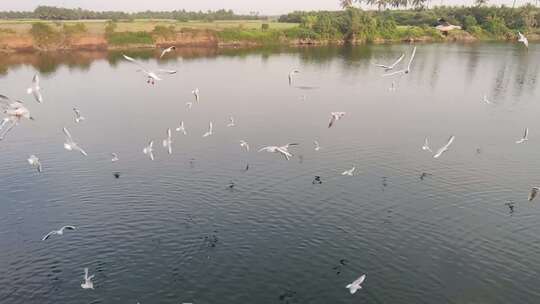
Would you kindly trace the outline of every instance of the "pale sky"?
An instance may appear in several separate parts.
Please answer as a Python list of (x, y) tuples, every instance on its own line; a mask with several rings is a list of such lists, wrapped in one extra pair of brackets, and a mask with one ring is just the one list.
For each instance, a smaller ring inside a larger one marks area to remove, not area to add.
[[(163, 10), (168, 11), (178, 9), (184, 9), (190, 11), (225, 9), (231, 9), (236, 12), (246, 14), (252, 11), (257, 11), (264, 15), (274, 15), (286, 13), (296, 10), (334, 10), (339, 9), (339, 0), (0, 0), (0, 10), (21, 10), (30, 11), (39, 5), (47, 5), (74, 8), (82, 7), (81, 8), (101, 11), (105, 10), (126, 11), (132, 12), (134, 11), (155, 10), (153, 11)], [(472, 4), (474, 0), (442, 0), (444, 4), (448, 5), (465, 4)], [(495, 4), (503, 4), (512, 5), (512, 0), (491, 0), (490, 3)], [(520, 5), (533, 0), (516, 0), (517, 4)], [(437, 5), (441, 3), (441, 0), (431, 0), (430, 3)]]

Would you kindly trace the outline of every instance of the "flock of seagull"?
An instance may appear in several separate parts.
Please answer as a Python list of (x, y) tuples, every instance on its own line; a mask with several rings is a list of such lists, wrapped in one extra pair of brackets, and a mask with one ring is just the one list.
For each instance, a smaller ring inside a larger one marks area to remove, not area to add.
[[(0, 95), (0, 108), (5, 116), (0, 125), (0, 140), (4, 139), (7, 134), (24, 119), (34, 120), (23, 101), (12, 99), (4, 95)], [(124, 59), (138, 67), (137, 71), (145, 74), (147, 83), (153, 85), (158, 81), (162, 81), (161, 75), (171, 75), (178, 72), (174, 70), (150, 70), (138, 61), (131, 57), (123, 55)], [(404, 58), (405, 54), (401, 54), (396, 61), (390, 64), (384, 64), (374, 63), (375, 66), (382, 68), (385, 72), (384, 77), (409, 74), (416, 52), (416, 47), (414, 47), (407, 65), (401, 70), (393, 71)], [(288, 148), (299, 145), (298, 143), (289, 143), (281, 146), (267, 146), (260, 148), (257, 152), (266, 152), (280, 154), (285, 160), (289, 160), (294, 156)], [(65, 150), (78, 152), (84, 156), (88, 155), (82, 147), (74, 139), (68, 129), (64, 126), (63, 131), (65, 138), (64, 146)], [(437, 159), (447, 152), (454, 141), (456, 136), (451, 135), (445, 144), (434, 153), (429, 144), (428, 138), (426, 138), (421, 150), (433, 153), (433, 158)], [(32, 80), (32, 84), (27, 90), (28, 94), (32, 95), (37, 103), (42, 104), (44, 99), (41, 92), (39, 75), (35, 74)], [(43, 236), (42, 241), (46, 241), (55, 235), (62, 236), (65, 231), (77, 230), (75, 226), (67, 225), (52, 231)], [(362, 289), (362, 285), (366, 279), (366, 273), (345, 287), (353, 294)], [(81, 289), (94, 289), (93, 279), (95, 275), (89, 275), (89, 269), (84, 267), (84, 275)], [(173, 153), (172, 145), (173, 141), (172, 131), (169, 127), (166, 131), (166, 136), (162, 144), (169, 154)], [(337, 122), (345, 117), (346, 112), (331, 112), (327, 128), (332, 128)], [(43, 167), (37, 155), (30, 155), (27, 162), (40, 173), (43, 172)], [(154, 141), (152, 139), (141, 151), (154, 161)], [(86, 119), (77, 108), (73, 108), (75, 122), (80, 123)], [(532, 201), (540, 191), (540, 187), (532, 187), (527, 200)], [(288, 73), (288, 81), (291, 86), (295, 75), (301, 73), (297, 68)], [(522, 137), (515, 144), (522, 144), (528, 141), (528, 128), (526, 128)], [(175, 130), (187, 136), (186, 128), (183, 120)], [(239, 143), (241, 148), (248, 152), (250, 151), (250, 146), (247, 141), (241, 139)], [(518, 31), (518, 41), (528, 47), (528, 39)], [(192, 91), (195, 103), (200, 103), (200, 92), (198, 88)], [(208, 137), (213, 135), (213, 122), (209, 121), (208, 131), (201, 136)], [(342, 176), (353, 176), (356, 169), (354, 165), (352, 168), (342, 172)], [(172, 46), (163, 50), (160, 55), (160, 59), (177, 48)], [(116, 153), (111, 153), (111, 162), (116, 162), (120, 159)], [(234, 118), (230, 117), (227, 127), (236, 127)], [(315, 152), (322, 148), (317, 140), (313, 141)], [(320, 176), (316, 176), (313, 183), (321, 183)], [(194, 102), (187, 102), (186, 106), (190, 110)], [(487, 104), (491, 103), (485, 95), (483, 101)], [(423, 173), (421, 178), (429, 174)], [(394, 89), (394, 83), (391, 84)]]

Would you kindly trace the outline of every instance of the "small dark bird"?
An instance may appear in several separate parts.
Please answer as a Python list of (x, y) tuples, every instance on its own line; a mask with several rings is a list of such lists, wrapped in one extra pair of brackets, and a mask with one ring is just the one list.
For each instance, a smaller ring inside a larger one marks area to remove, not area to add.
[(312, 180), (312, 184), (322, 184), (321, 177), (319, 176), (315, 176), (313, 182)]
[(530, 202), (537, 196), (538, 192), (540, 189), (540, 188), (536, 187), (533, 187), (530, 192), (528, 196), (528, 201)]
[(511, 201), (508, 202), (504, 204), (509, 208), (509, 212), (511, 216), (514, 213), (515, 203)]
[(425, 177), (433, 175), (428, 173), (423, 172), (420, 177), (420, 178), (422, 181)]
[(120, 172), (114, 172), (113, 175), (116, 179), (119, 179), (120, 177)]
[(246, 164), (246, 166), (244, 170), (244, 171), (248, 171), (249, 169), (249, 164), (250, 163)]
[(232, 190), (233, 188), (234, 190), (235, 184), (234, 182), (230, 182), (228, 186), (227, 187)]

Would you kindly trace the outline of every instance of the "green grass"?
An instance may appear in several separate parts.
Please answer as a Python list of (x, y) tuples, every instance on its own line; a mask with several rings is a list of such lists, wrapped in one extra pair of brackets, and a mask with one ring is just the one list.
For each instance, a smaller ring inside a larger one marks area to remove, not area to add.
[(107, 35), (108, 42), (112, 45), (120, 45), (141, 44), (153, 44), (154, 42), (153, 38), (151, 34), (146, 32), (115, 32)]

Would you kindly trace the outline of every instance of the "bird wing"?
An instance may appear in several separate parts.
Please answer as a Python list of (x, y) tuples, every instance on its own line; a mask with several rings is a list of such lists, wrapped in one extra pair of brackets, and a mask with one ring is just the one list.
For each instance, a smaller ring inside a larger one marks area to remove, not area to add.
[(63, 133), (65, 134), (66, 138), (69, 142), (73, 142), (73, 139), (70, 133), (66, 127), (63, 128)]
[(524, 133), (524, 137), (522, 137), (526, 139), (528, 136), (528, 128), (526, 128)]
[(375, 66), (387, 69), (389, 69), (392, 67), (382, 64), (373, 63), (374, 66), (375, 64)]
[(264, 151), (273, 152), (273, 149), (276, 147), (272, 146), (268, 146), (264, 147), (257, 151), (260, 152)]
[(42, 240), (43, 241), (47, 240), (50, 236), (56, 233), (55, 231), (52, 231), (50, 232), (43, 237)]
[(353, 285), (358, 285), (362, 284), (365, 280), (366, 279), (366, 275), (365, 274), (361, 276), (356, 280), (351, 284)]
[(399, 70), (401, 71), (397, 71), (390, 73), (383, 74), (382, 76), (385, 77), (391, 76), (399, 74), (404, 74), (405, 72), (405, 70)]
[(391, 65), (387, 68), (392, 69), (404, 58), (405, 54), (406, 53), (402, 53), (400, 57)]
[(416, 50), (416, 45), (413, 49), (413, 53), (412, 51), (411, 57), (408, 64), (407, 69), (408, 70), (410, 70), (411, 65), (415, 56)]
[(88, 268), (84, 268), (85, 275), (84, 276), (85, 280), (88, 280)]
[(32, 90), (32, 94), (35, 99), (38, 103), (42, 103), (43, 102), (43, 98), (41, 93), (40, 90)]
[(69, 225), (65, 226), (64, 226), (60, 229), (63, 230), (75, 230), (76, 228), (76, 227)]
[(138, 61), (133, 58), (128, 56), (124, 54), (122, 56), (127, 60), (136, 65), (140, 67), (141, 70), (147, 74), (149, 73), (147, 69)]
[(331, 128), (334, 123), (336, 120), (336, 116), (332, 114), (332, 115), (329, 122), (328, 127), (329, 128)]
[(175, 74), (178, 72), (175, 70), (171, 70), (159, 69), (158, 71), (157, 69), (157, 74), (168, 74), (170, 75)]
[(86, 156), (88, 155), (86, 151), (76, 144), (74, 148), (75, 149), (79, 151), (82, 155)]
[(32, 80), (32, 81), (34, 85), (34, 86), (39, 87), (39, 78), (38, 74), (35, 74)]
[(171, 130), (172, 129), (168, 128), (167, 133), (168, 139), (171, 139), (172, 135), (171, 134)]

